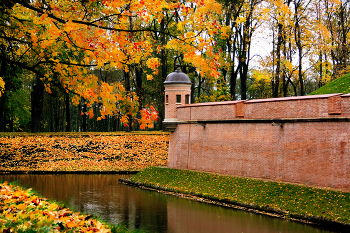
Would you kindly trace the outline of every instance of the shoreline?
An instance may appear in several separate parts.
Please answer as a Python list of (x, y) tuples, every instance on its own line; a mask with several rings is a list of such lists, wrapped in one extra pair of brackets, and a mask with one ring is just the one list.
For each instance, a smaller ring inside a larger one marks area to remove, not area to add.
[(290, 213), (270, 208), (263, 209), (263, 208), (253, 205), (246, 205), (242, 203), (234, 203), (227, 200), (218, 200), (214, 198), (205, 197), (198, 195), (191, 195), (173, 190), (171, 190), (168, 188), (160, 186), (154, 186), (149, 184), (138, 182), (134, 182), (129, 179), (121, 178), (120, 177), (119, 182), (123, 184), (135, 187), (142, 189), (153, 191), (167, 195), (170, 195), (191, 200), (224, 207), (239, 210), (265, 215), (271, 217), (314, 225), (315, 225), (323, 229), (342, 232), (344, 231), (349, 232), (350, 230), (350, 225), (342, 222), (332, 221), (326, 220), (317, 216), (304, 216)]
[[(155, 184), (151, 182), (144, 182), (134, 181), (129, 178), (120, 178), (119, 181), (121, 183), (139, 188), (153, 191), (182, 198), (188, 199), (201, 202), (225, 207), (240, 210), (268, 216), (281, 219), (309, 224), (314, 225), (323, 229), (338, 232), (350, 232), (350, 223), (339, 221), (331, 220), (321, 216), (313, 215), (305, 215), (290, 211), (286, 211), (270, 207), (269, 205), (263, 206), (252, 203), (246, 203), (233, 200), (229, 200), (228, 198), (221, 198), (212, 196), (208, 194), (202, 194), (197, 192), (191, 191), (189, 187), (189, 189), (182, 190), (178, 188), (174, 188), (169, 185)], [(143, 172), (141, 172), (141, 177)]]

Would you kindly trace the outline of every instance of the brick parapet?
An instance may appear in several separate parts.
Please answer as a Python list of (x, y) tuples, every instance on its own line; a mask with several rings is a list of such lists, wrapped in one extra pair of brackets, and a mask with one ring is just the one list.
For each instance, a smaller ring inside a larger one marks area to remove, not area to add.
[(327, 95), (308, 96), (296, 97), (277, 98), (254, 100), (242, 101), (233, 101), (210, 103), (193, 104), (184, 106), (178, 106), (177, 110), (178, 120), (207, 120), (230, 119), (240, 118), (249, 119), (260, 119), (283, 118), (309, 118), (332, 117), (350, 117), (350, 102), (349, 95), (335, 94), (331, 94)]

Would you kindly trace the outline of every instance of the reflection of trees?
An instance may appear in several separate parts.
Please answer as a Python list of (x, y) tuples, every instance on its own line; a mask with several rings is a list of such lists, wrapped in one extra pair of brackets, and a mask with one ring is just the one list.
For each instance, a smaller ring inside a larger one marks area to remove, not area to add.
[(167, 232), (167, 216), (166, 197), (156, 193), (124, 185), (118, 183), (118, 179), (125, 176), (118, 175), (78, 174), (66, 174), (64, 175), (7, 175), (6, 178), (0, 176), (0, 180), (19, 180), (21, 185), (22, 184), (32, 188), (40, 193), (44, 197), (67, 203), (73, 210), (95, 215), (101, 217), (102, 220), (115, 224), (126, 223), (129, 228), (134, 229), (143, 229), (153, 227), (152, 232)]
[[(144, 190), (124, 185), (118, 184), (118, 179), (122, 176), (118, 175), (30, 175), (0, 175), (0, 180), (9, 180), (7, 181), (19, 180), (21, 185), (26, 185), (40, 192), (44, 197), (51, 198), (68, 203), (72, 206), (75, 211), (79, 211), (100, 216), (102, 220), (115, 224), (125, 222), (130, 229), (148, 229), (148, 232), (171, 232), (175, 233), (194, 232), (257, 232), (262, 233), (295, 232), (301, 233), (320, 232), (320, 230), (308, 225), (286, 221), (261, 215), (231, 209), (164, 195), (156, 192)], [(93, 207), (97, 209), (89, 208)]]

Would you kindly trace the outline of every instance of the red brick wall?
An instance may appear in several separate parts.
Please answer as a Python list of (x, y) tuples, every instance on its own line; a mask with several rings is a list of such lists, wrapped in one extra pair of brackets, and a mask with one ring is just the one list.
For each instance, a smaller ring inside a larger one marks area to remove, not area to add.
[[(350, 122), (345, 121), (311, 122), (287, 122), (281, 127), (268, 121), (263, 121), (259, 123), (248, 123), (243, 119), (309, 118), (341, 118), (350, 117), (350, 95), (328, 95), (308, 98), (304, 97), (246, 101), (243, 105), (239, 106), (240, 102), (212, 103), (189, 105), (177, 109), (179, 123), (175, 131), (170, 136), (168, 167), (189, 169), (240, 176), (260, 178), (319, 186), (337, 188), (350, 192)], [(224, 120), (227, 119), (242, 119), (242, 122), (234, 123), (206, 122), (205, 126), (201, 124), (189, 124), (180, 121), (197, 120)], [(240, 116), (243, 111), (244, 117)]]

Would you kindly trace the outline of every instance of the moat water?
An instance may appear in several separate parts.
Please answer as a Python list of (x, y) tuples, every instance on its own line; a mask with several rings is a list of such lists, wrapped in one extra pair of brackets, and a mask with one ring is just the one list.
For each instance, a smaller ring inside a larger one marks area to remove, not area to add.
[(118, 179), (128, 177), (128, 175), (97, 174), (82, 174), (34, 175), (30, 174), (18, 175), (0, 175), (0, 180), (14, 181), (18, 180), (20, 184), (32, 188), (40, 193), (44, 197), (66, 203), (71, 209), (89, 214), (93, 214), (100, 217), (103, 220), (114, 224), (125, 223), (129, 229), (142, 229), (151, 233), (155, 232), (182, 233), (219, 233), (223, 232), (246, 233), (318, 233), (334, 232), (310, 225), (271, 217), (243, 211), (202, 203), (167, 195), (152, 191), (145, 190), (117, 183)]

